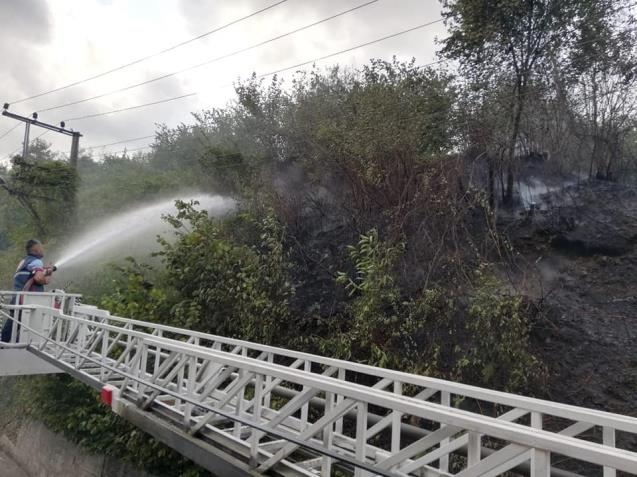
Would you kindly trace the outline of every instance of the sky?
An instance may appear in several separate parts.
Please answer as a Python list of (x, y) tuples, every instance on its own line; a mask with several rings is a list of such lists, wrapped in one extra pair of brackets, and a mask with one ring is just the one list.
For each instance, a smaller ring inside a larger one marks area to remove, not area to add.
[[(441, 18), (439, 0), (378, 0), (369, 5), (308, 29), (253, 49), (162, 80), (76, 105), (45, 111), (49, 108), (105, 93), (193, 66), (270, 39), (370, 1), (364, 0), (0, 0), (0, 103), (11, 103), (10, 111), (28, 117), (36, 110), (41, 121), (56, 124), (65, 119), (67, 127), (82, 133), (81, 148), (92, 148), (95, 158), (104, 153), (141, 148), (151, 143), (149, 139), (103, 147), (96, 146), (154, 134), (157, 123), (173, 127), (181, 123), (192, 123), (191, 113), (225, 105), (234, 98), (233, 85), (254, 73), (261, 75), (321, 57)], [(410, 60), (413, 56), (419, 65), (436, 61), (437, 40), (445, 37), (444, 24), (436, 23), (419, 30), (317, 62), (316, 67), (325, 68), (338, 64), (344, 67), (359, 67), (373, 58)], [(278, 3), (282, 3), (210, 35), (111, 74), (27, 101), (19, 100), (93, 76), (158, 52)], [(0, 140), (0, 161), (21, 147), (24, 129), (22, 124)], [(104, 116), (74, 120), (68, 119), (162, 100), (191, 93), (195, 95), (166, 103)], [(42, 139), (51, 143), (54, 150), (69, 153), (70, 137), (48, 132)], [(15, 120), (0, 116), (0, 136), (16, 125)], [(312, 69), (310, 64), (279, 74), (288, 84), (295, 71)], [(31, 139), (45, 131), (32, 127)]]

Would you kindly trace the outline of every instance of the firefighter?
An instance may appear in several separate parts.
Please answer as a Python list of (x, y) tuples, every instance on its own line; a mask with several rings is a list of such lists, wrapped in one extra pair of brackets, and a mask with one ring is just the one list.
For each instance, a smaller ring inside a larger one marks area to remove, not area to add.
[[(43, 261), (44, 253), (44, 249), (42, 243), (34, 238), (26, 242), (26, 255), (19, 263), (14, 276), (14, 291), (40, 292), (44, 292), (44, 286), (50, 283), (51, 277), (56, 268), (52, 266), (45, 266)], [(10, 342), (13, 324), (13, 320), (6, 319), (3, 326), (0, 341), (5, 342)], [(16, 304), (16, 296), (11, 301), (12, 305)]]

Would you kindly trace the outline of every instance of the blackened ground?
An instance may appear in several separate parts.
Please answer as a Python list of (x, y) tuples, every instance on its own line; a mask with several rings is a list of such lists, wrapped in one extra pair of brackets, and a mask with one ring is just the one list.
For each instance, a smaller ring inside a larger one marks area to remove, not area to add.
[(549, 368), (550, 376), (547, 388), (543, 394), (553, 400), (629, 415), (637, 416), (637, 194), (636, 188), (605, 182), (587, 182), (543, 198), (549, 205), (546, 209), (531, 215), (521, 212), (516, 222), (507, 224), (512, 242), (521, 253), (526, 270), (533, 269), (537, 273), (520, 275), (526, 290), (543, 304), (544, 318), (535, 325), (533, 332), (534, 348)]

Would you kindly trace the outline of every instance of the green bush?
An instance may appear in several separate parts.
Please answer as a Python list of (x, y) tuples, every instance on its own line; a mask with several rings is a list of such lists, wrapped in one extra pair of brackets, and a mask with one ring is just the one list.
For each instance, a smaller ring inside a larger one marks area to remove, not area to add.
[(380, 241), (376, 229), (361, 237), (358, 244), (349, 248), (355, 272), (351, 276), (341, 271), (336, 280), (345, 286), (352, 298), (347, 308), (347, 313), (337, 321), (341, 325), (318, 345), (323, 353), (379, 366), (446, 378), (507, 391), (532, 391), (533, 385), (543, 378), (543, 367), (530, 351), (529, 340), (531, 306), (520, 297), (503, 292), (505, 286), (483, 268), (476, 272), (478, 279), (467, 305), (462, 306), (451, 289), (427, 289), (412, 297), (402, 296), (394, 278), (396, 266), (404, 250), (404, 244), (393, 245)]
[(497, 389), (501, 389), (512, 392), (530, 391), (535, 384), (544, 378), (544, 368), (529, 349), (530, 315), (534, 312), (532, 305), (519, 296), (503, 292), (504, 286), (491, 275), (481, 270), (478, 273), (478, 284), (472, 295), (468, 312), (466, 330), (471, 338), (469, 348), (457, 363), (455, 373), (470, 382)]
[[(273, 344), (286, 344), (286, 338), (293, 335), (289, 302), (294, 292), (287, 275), (287, 263), (282, 244), (284, 230), (270, 214), (257, 219), (246, 213), (232, 222), (237, 227), (241, 221), (244, 227), (253, 229), (259, 241), (251, 246), (235, 242), (228, 236), (219, 220), (209, 217), (205, 211), (197, 211), (192, 204), (178, 203), (178, 215), (166, 218), (175, 228), (177, 239), (174, 244), (162, 238), (162, 251), (158, 253), (165, 267), (157, 277), (156, 285), (148, 283), (147, 276), (151, 269), (142, 267), (134, 262), (125, 270), (126, 280), (115, 292), (103, 298), (102, 305), (115, 313), (129, 317), (166, 323), (185, 328)], [(286, 329), (291, 334), (281, 333)]]

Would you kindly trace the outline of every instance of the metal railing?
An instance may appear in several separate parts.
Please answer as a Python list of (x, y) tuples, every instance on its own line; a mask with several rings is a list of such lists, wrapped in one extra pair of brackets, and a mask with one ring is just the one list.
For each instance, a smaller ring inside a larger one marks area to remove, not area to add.
[(28, 337), (27, 349), (97, 388), (113, 386), (119, 399), (116, 411), (126, 416), (126, 408), (134, 408), (162, 419), (176, 430), (224, 451), (246, 465), (254, 473), (331, 476), (334, 468), (358, 476), (452, 476), (500, 475), (508, 470), (533, 476), (595, 474), (611, 477), (618, 471), (637, 474), (637, 419), (630, 417), (489, 390), (441, 380), (115, 316), (94, 307), (74, 304), (62, 310), (40, 304), (29, 304), (27, 299), (23, 305), (2, 305), (2, 315), (8, 317), (11, 310), (29, 314), (29, 323), (22, 322), (23, 336)]

